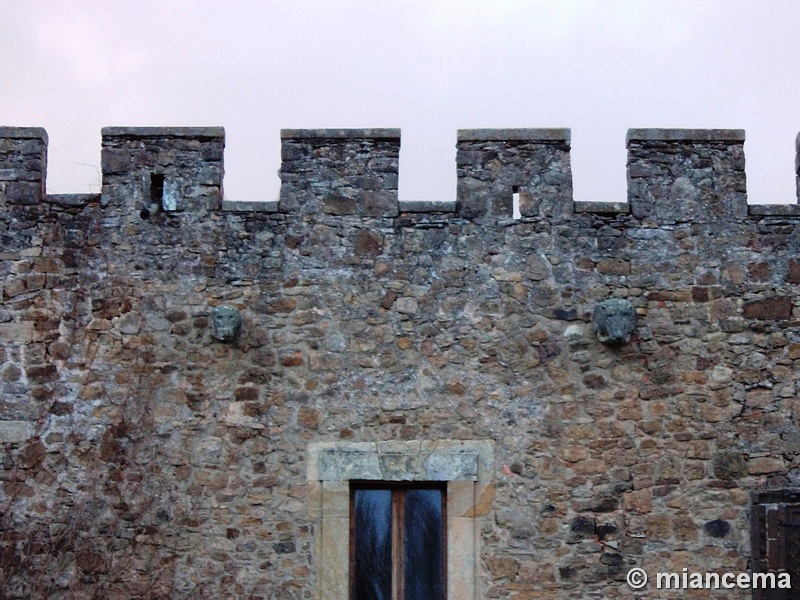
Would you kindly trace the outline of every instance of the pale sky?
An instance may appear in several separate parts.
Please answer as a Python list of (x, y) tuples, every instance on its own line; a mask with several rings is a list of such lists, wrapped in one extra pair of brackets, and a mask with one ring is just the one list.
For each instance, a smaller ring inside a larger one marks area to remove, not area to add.
[(800, 128), (800, 6), (796, 0), (605, 0), (601, 1), (403, 0), (169, 1), (0, 0), (0, 125), (46, 127), (50, 139), (48, 190), (51, 194), (99, 191), (100, 129), (104, 126), (224, 126), (226, 130), (225, 197), (237, 200), (277, 199), (281, 128), (350, 127), (401, 127), (400, 200), (451, 200), (455, 198), (455, 139), (459, 127), (568, 127), (572, 129), (572, 165), (576, 200), (625, 201), (625, 134), (629, 127), (744, 128), (749, 202), (788, 203), (796, 200), (794, 168), (795, 138)]

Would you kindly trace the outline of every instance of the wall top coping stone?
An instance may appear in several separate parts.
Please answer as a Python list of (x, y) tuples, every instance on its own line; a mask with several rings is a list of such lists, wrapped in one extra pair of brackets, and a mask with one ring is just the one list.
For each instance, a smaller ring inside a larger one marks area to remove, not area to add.
[(626, 146), (635, 141), (704, 141), (711, 142), (720, 141), (745, 142), (745, 130), (741, 129), (679, 129), (657, 128), (633, 128), (628, 130), (626, 138)]
[(17, 139), (41, 139), (48, 143), (48, 136), (46, 130), (41, 127), (16, 127), (2, 126), (0, 129), (0, 138)]
[(103, 138), (110, 137), (131, 137), (135, 138), (144, 137), (148, 138), (159, 137), (213, 138), (224, 138), (225, 134), (224, 127), (116, 127), (102, 127), (101, 134)]
[(491, 128), (489, 129), (459, 129), (457, 133), (457, 141), (562, 141), (569, 144), (571, 140), (571, 130), (568, 128)]
[(349, 129), (345, 128), (333, 128), (331, 129), (281, 129), (281, 139), (386, 139), (399, 140), (401, 136), (401, 130), (398, 128), (353, 128)]

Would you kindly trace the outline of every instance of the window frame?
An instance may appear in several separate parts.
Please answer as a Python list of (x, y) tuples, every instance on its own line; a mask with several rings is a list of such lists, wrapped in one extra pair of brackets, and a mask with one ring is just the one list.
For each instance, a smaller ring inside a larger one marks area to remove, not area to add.
[[(751, 523), (751, 568), (753, 573), (774, 573), (789, 572), (793, 589), (797, 589), (797, 583), (800, 578), (800, 565), (797, 560), (799, 555), (788, 556), (789, 545), (798, 546), (798, 537), (797, 530), (800, 526), (800, 488), (777, 488), (769, 490), (761, 490), (753, 493), (750, 513)], [(768, 600), (774, 598), (783, 598), (788, 596), (788, 592), (758, 588), (754, 588), (752, 594), (753, 600)]]
[(447, 489), (446, 482), (436, 481), (402, 482), (394, 481), (350, 480), (350, 495), (349, 596), (350, 600), (354, 599), (356, 578), (355, 567), (355, 495), (358, 490), (391, 490), (392, 524), (392, 600), (404, 600), (404, 551), (403, 544), (405, 520), (405, 492), (411, 490), (437, 490), (442, 493), (441, 522), (442, 563), (440, 566), (442, 577), (443, 600), (447, 598)]
[(308, 515), (314, 530), (315, 600), (349, 600), (350, 563), (350, 481), (359, 480), (394, 482), (439, 481), (446, 485), (447, 505), (447, 600), (481, 600), (483, 590), (481, 547), (481, 520), (491, 514), (491, 505), (494, 498), (495, 444), (493, 440), (426, 440), (420, 441), (347, 442), (318, 442), (307, 445), (306, 462), (306, 494)]

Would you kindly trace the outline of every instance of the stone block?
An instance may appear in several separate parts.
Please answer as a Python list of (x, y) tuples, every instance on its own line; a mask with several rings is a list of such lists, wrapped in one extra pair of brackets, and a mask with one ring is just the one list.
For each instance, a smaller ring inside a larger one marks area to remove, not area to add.
[(447, 517), (447, 537), (448, 559), (447, 570), (448, 592), (448, 600), (477, 600), (476, 578), (477, 570), (476, 562), (479, 558), (478, 541), (474, 519), (458, 517)]
[(322, 513), (326, 519), (331, 518), (344, 518), (349, 519), (350, 515), (350, 490), (349, 483), (345, 481), (322, 481)]
[(793, 304), (791, 298), (782, 297), (775, 297), (746, 303), (743, 308), (743, 316), (748, 319), (767, 320), (788, 320), (791, 316)]
[(345, 600), (349, 594), (350, 518), (326, 518), (322, 520), (321, 533), (321, 553), (318, 557), (318, 568), (317, 575), (319, 579), (318, 589), (322, 592), (321, 598), (335, 600)]
[(7, 344), (26, 344), (32, 342), (34, 333), (32, 322), (22, 322), (20, 323), (0, 323), (0, 343)]
[(37, 204), (44, 198), (43, 187), (41, 183), (35, 182), (8, 182), (5, 187), (5, 199), (6, 203), (16, 205), (33, 205)]
[(476, 481), (478, 472), (478, 461), (476, 455), (461, 453), (457, 454), (453, 453), (433, 453), (426, 459), (424, 464), (425, 472), (425, 479), (432, 481), (446, 481), (467, 480)]
[(382, 479), (379, 457), (377, 453), (365, 451), (324, 451), (319, 454), (319, 480), (378, 480)]
[(27, 441), (31, 436), (33, 422), (25, 421), (0, 421), (0, 443), (19, 443)]

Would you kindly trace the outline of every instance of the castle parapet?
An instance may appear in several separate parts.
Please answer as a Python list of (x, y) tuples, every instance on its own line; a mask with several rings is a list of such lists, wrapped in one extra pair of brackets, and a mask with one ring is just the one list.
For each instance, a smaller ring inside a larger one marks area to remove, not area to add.
[(572, 180), (570, 160), (570, 130), (561, 128), (551, 129), (464, 129), (458, 131), (457, 146), (457, 214), (464, 218), (511, 218), (513, 214), (513, 194), (518, 194), (521, 217), (567, 218), (572, 212)]
[(101, 200), (102, 205), (124, 206), (128, 211), (135, 211), (146, 219), (160, 211), (167, 213), (186, 210), (219, 209), (222, 200), (223, 162), (225, 139), (223, 127), (107, 127), (102, 129), (102, 152), (101, 157), (103, 181)]
[[(398, 201), (398, 178), (401, 135), (399, 129), (282, 129), (281, 187), (278, 201), (223, 200), (223, 187), (225, 134), (223, 127), (107, 127), (102, 130), (102, 191), (99, 204), (146, 219), (157, 213), (190, 212), (195, 216), (218, 210), (235, 213), (278, 213), (314, 216), (395, 217), (401, 214), (453, 213), (459, 219), (507, 222), (517, 213), (523, 218), (562, 222), (577, 214), (627, 214), (656, 224), (738, 222), (746, 218), (800, 217), (800, 204), (747, 205), (743, 129), (629, 129), (627, 136), (627, 202), (587, 202), (573, 199), (569, 129), (461, 129), (457, 138), (457, 194), (455, 202)], [(46, 195), (48, 135), (39, 127), (0, 127), (0, 204), (34, 217), (39, 204), (71, 209), (97, 203), (97, 196), (84, 194)], [(800, 138), (798, 134), (795, 171), (798, 199), (800, 195)]]
[(745, 130), (733, 129), (629, 129), (627, 136), (628, 160), (627, 166), (628, 194), (632, 216), (641, 219), (648, 219), (663, 225), (681, 222), (695, 222), (699, 223), (740, 221), (748, 215), (746, 188), (744, 147)]
[(395, 217), (398, 213), (398, 179), (400, 140), (400, 129), (283, 129), (281, 133), (281, 186), (279, 203), (280, 211), (311, 215), (323, 213), (333, 215), (355, 215), (369, 217)]
[(0, 205), (32, 205), (40, 203), (45, 196), (48, 136), (44, 128), (34, 127), (0, 127)]

